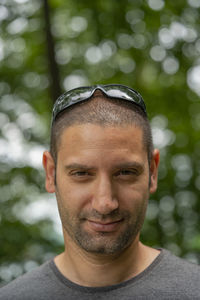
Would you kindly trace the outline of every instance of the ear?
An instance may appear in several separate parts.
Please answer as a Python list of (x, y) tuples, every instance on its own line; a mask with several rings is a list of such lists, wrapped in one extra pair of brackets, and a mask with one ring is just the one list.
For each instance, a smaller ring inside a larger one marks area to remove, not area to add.
[(158, 149), (154, 149), (151, 162), (150, 167), (150, 193), (154, 193), (157, 189), (158, 172), (158, 168), (160, 159), (160, 154)]
[(55, 191), (55, 164), (53, 159), (50, 153), (51, 152), (45, 151), (43, 154), (43, 165), (45, 172), (46, 176), (45, 185), (47, 192), (52, 193), (56, 192)]

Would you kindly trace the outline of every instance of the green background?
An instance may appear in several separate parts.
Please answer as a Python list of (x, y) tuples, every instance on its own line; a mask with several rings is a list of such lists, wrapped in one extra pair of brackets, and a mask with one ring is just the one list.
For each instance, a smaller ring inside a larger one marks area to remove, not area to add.
[(146, 219), (142, 233), (142, 240), (150, 246), (167, 248), (178, 255), (196, 263), (200, 263), (200, 230), (199, 226), (200, 196), (200, 38), (200, 2), (196, 0), (180, 1), (146, 0), (93, 0), (50, 0), (47, 7), (47, 0), (0, 0), (0, 163), (0, 224), (1, 228), (0, 241), (0, 279), (3, 284), (47, 260), (63, 250), (63, 243), (55, 199), (44, 191), (44, 174), (41, 163), (42, 151), (48, 149), (49, 137), (49, 129), (52, 105), (58, 95), (65, 90), (81, 85), (101, 83), (119, 83), (127, 85), (139, 91), (145, 100), (151, 122), (155, 146), (161, 150), (161, 162), (159, 174), (159, 187), (157, 193), (151, 197)]

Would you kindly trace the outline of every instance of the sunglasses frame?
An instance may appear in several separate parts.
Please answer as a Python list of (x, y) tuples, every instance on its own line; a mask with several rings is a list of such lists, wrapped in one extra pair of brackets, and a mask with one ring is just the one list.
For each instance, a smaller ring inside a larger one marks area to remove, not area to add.
[(124, 85), (116, 84), (109, 84), (105, 85), (100, 85), (86, 86), (75, 88), (66, 92), (59, 97), (56, 101), (53, 108), (52, 117), (52, 126), (59, 114), (69, 107), (76, 104), (90, 99), (94, 94), (96, 90), (100, 90), (103, 94), (112, 99), (118, 99), (131, 102), (134, 105), (136, 105), (141, 108), (146, 117), (147, 115), (146, 106), (142, 97), (138, 92), (131, 88)]

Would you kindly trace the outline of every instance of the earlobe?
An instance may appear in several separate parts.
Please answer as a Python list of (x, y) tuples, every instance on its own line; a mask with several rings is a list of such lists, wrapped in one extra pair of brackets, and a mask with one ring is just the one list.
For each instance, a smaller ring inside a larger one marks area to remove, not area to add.
[(56, 192), (55, 191), (55, 164), (53, 159), (50, 153), (51, 152), (45, 151), (43, 154), (43, 166), (45, 171), (46, 177), (45, 181), (45, 185), (47, 192), (52, 193)]
[(150, 193), (154, 193), (157, 189), (158, 172), (158, 168), (160, 159), (160, 154), (158, 149), (154, 149), (151, 162), (150, 169)]

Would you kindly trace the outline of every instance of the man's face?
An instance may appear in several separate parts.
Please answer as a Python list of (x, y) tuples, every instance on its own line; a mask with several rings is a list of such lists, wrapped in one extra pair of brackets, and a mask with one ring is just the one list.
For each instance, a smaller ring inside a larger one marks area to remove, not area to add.
[[(48, 152), (44, 152), (44, 165), (46, 172), (46, 187), (48, 192), (55, 192), (57, 198), (60, 215), (64, 231), (65, 241), (74, 243), (83, 249), (89, 252), (107, 254), (112, 254), (121, 252), (139, 238), (139, 233), (143, 223), (146, 210), (149, 193), (155, 192), (157, 184), (157, 170), (159, 158), (159, 153), (155, 152), (150, 166), (149, 167), (146, 151), (143, 144), (143, 135), (141, 129), (133, 126), (123, 127), (104, 127), (92, 124), (85, 124), (83, 125), (76, 125), (66, 129), (62, 133), (58, 151), (56, 171), (52, 158)], [(56, 184), (54, 179), (56, 174)]]

